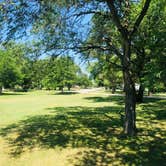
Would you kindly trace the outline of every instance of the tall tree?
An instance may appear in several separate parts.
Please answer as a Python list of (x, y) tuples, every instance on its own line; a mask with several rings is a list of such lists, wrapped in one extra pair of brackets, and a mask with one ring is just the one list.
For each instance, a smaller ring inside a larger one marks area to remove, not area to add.
[[(20, 25), (27, 26), (27, 21), (33, 23), (35, 18), (37, 18), (36, 27), (34, 31), (38, 33), (43, 39), (42, 43), (49, 52), (55, 51), (59, 54), (63, 48), (63, 50), (67, 50), (72, 49), (76, 51), (83, 51), (93, 49), (104, 51), (113, 51), (119, 58), (121, 62), (121, 70), (123, 71), (123, 75), (125, 87), (125, 116), (124, 133), (130, 135), (134, 135), (136, 132), (136, 115), (135, 111), (136, 103), (135, 80), (133, 78), (133, 67), (131, 53), (131, 46), (133, 37), (137, 34), (137, 31), (143, 19), (146, 14), (150, 4), (151, 0), (131, 1), (133, 0), (122, 0), (118, 1), (112, 0), (102, 0), (104, 1), (97, 0), (89, 1), (91, 0), (83, 1), (82, 0), (60, 1), (57, 0), (49, 1), (44, 0), (40, 1), (35, 0), (33, 1), (17, 0), (14, 6), (22, 6), (16, 12), (16, 16), (10, 14), (13, 8), (11, 4), (7, 6), (8, 8), (7, 16), (10, 23), (9, 25)], [(103, 24), (107, 26), (107, 31), (102, 33), (101, 36), (103, 41), (100, 45), (93, 43), (88, 43), (84, 44), (90, 31), (91, 26), (81, 26), (81, 24), (86, 24), (87, 20), (91, 18), (93, 14), (104, 17)], [(117, 32), (117, 38), (119, 45), (112, 43), (112, 35), (107, 36), (107, 32), (111, 31), (112, 26)], [(22, 14), (24, 16), (22, 22), (18, 14)], [(141, 8), (137, 10), (138, 6), (141, 6)], [(89, 15), (89, 18), (85, 17), (85, 15)], [(15, 24), (20, 22), (23, 24)], [(26, 10), (30, 8), (30, 11)], [(133, 15), (136, 17), (131, 17)], [(105, 22), (109, 24), (106, 25)]]
[(19, 85), (21, 83), (22, 79), (23, 76), (21, 71), (22, 69), (22, 64), (21, 60), (23, 56), (22, 48), (18, 45), (15, 45), (14, 43), (10, 43), (4, 47), (0, 50), (0, 93), (2, 93), (2, 87), (7, 88), (14, 88), (15, 85)]
[(67, 87), (69, 91), (71, 87), (75, 84), (76, 84), (77, 78), (77, 73), (79, 70), (79, 68), (70, 57), (66, 56), (68, 57), (57, 57), (59, 58), (52, 57), (48, 62), (47, 60), (46, 68), (46, 72), (44, 77), (42, 81), (45, 87), (49, 89), (56, 89), (57, 87), (63, 92), (64, 87)]
[[(161, 0), (155, 0), (157, 1), (152, 1), (152, 3), (148, 11), (147, 15), (144, 19), (138, 31), (138, 35), (135, 36), (133, 40), (134, 44), (132, 47), (132, 54), (136, 55), (133, 59), (135, 65), (134, 66), (135, 74), (136, 78), (135, 78), (137, 83), (140, 84), (139, 89), (136, 95), (137, 95), (137, 102), (142, 102), (143, 100), (143, 93), (146, 85), (146, 87), (151, 89), (154, 84), (153, 82), (155, 82), (160, 79), (161, 81), (159, 82), (165, 82), (161, 80), (163, 80), (165, 71), (162, 67), (165, 63), (165, 48), (164, 44), (165, 32), (165, 24), (164, 26), (165, 18), (165, 1)], [(149, 88), (148, 81), (151, 85)], [(161, 62), (162, 60), (162, 63), (158, 63)]]

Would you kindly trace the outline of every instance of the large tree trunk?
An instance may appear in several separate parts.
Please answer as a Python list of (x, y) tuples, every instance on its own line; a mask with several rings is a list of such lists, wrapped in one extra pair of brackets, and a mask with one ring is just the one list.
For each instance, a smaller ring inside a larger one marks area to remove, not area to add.
[(131, 136), (136, 134), (136, 111), (135, 113), (136, 105), (136, 101), (135, 88), (132, 84), (131, 79), (130, 81), (130, 76), (129, 76), (126, 71), (124, 74), (125, 74), (125, 81), (124, 79), (125, 85), (125, 114), (124, 129), (124, 133), (128, 135), (132, 135)]
[(130, 41), (129, 39), (124, 41), (124, 48), (123, 61), (122, 61), (124, 69), (123, 72), (124, 81), (125, 99), (125, 114), (124, 129), (124, 133), (131, 136), (136, 134), (136, 111), (135, 113), (136, 105), (136, 98), (135, 85), (132, 78), (132, 73), (130, 67), (131, 63), (130, 58), (131, 54), (130, 49)]
[(128, 135), (134, 135), (136, 132), (136, 115), (135, 111), (136, 105), (136, 97), (134, 80), (132, 79), (132, 75), (133, 69), (131, 65), (131, 54), (130, 50), (131, 46), (131, 39), (138, 29), (141, 22), (146, 14), (150, 4), (151, 0), (146, 0), (139, 15), (135, 21), (133, 25), (133, 27), (132, 31), (128, 29), (130, 29), (128, 18), (130, 11), (130, 5), (129, 1), (124, 1), (125, 5), (126, 12), (125, 12), (124, 16), (126, 19), (125, 23), (126, 25), (124, 26), (121, 21), (120, 17), (118, 13), (119, 8), (115, 5), (115, 1), (111, 0), (106, 0), (107, 3), (111, 13), (112, 19), (122, 37), (123, 55), (119, 55), (119, 51), (117, 55), (120, 56), (123, 69), (124, 82), (125, 88), (125, 115), (124, 132)]

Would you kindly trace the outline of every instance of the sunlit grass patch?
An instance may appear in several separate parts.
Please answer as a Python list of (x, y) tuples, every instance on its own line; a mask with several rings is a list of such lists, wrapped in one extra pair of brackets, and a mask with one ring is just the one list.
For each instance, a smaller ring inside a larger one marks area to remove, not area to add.
[(1, 127), (0, 132), (0, 141), (1, 145), (0, 158), (0, 165), (5, 166), (12, 165), (57, 165), (75, 165), (79, 166), (92, 165), (148, 165), (163, 165), (165, 162), (165, 155), (166, 143), (165, 136), (166, 132), (165, 113), (166, 101), (162, 99), (146, 99), (145, 102), (137, 106), (137, 120), (138, 134), (134, 137), (125, 137), (122, 133), (122, 122), (120, 118), (119, 111), (123, 111), (124, 108), (122, 96), (106, 96), (104, 92), (100, 92), (100, 96), (92, 93), (88, 94), (62, 94), (54, 95), (55, 92), (33, 92), (26, 93), (26, 95), (6, 96), (1, 96), (0, 101), (2, 103), (0, 111), (3, 118), (0, 122)]

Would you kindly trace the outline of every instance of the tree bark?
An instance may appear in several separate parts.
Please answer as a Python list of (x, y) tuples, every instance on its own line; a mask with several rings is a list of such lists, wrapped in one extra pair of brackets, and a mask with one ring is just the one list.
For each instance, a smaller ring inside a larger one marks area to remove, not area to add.
[(130, 79), (127, 73), (125, 73), (125, 79), (126, 77), (125, 84), (125, 114), (124, 129), (124, 133), (128, 135), (132, 136), (136, 134), (136, 114), (135, 110), (136, 108), (135, 89), (131, 84)]
[(132, 136), (136, 134), (136, 110), (135, 112), (136, 106), (136, 98), (135, 85), (133, 80), (132, 79), (132, 75), (130, 69), (130, 61), (131, 51), (130, 53), (131, 44), (130, 46), (131, 40), (129, 39), (125, 40), (124, 41), (124, 53), (122, 61), (124, 69), (123, 72), (124, 83), (125, 97), (125, 111), (124, 128), (124, 133), (127, 135)]

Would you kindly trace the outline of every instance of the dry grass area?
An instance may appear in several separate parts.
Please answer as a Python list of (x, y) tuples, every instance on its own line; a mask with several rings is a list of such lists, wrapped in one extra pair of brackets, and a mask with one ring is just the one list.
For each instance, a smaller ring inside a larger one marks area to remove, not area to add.
[(123, 96), (107, 96), (104, 91), (85, 93), (73, 93), (59, 94), (54, 92), (44, 91), (34, 91), (36, 92), (20, 93), (10, 93), (0, 96), (0, 112), (1, 116), (0, 121), (0, 166), (85, 166), (134, 165), (152, 166), (161, 165), (159, 166), (165, 165), (166, 161), (165, 157), (166, 155), (166, 120), (166, 100), (159, 98), (145, 98), (144, 103), (137, 105), (137, 117), (138, 135), (132, 138), (126, 137), (122, 134), (122, 122), (118, 112), (123, 109)]

